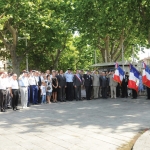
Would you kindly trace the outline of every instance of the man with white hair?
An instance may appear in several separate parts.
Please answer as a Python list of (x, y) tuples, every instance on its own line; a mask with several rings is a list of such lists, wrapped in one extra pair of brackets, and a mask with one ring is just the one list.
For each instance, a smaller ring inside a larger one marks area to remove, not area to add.
[(98, 99), (98, 95), (99, 91), (100, 83), (99, 79), (100, 75), (99, 76), (98, 71), (94, 71), (92, 75), (93, 83), (94, 99)]
[(10, 82), (10, 92), (12, 99), (12, 107), (14, 111), (19, 110), (17, 107), (18, 106), (19, 94), (19, 87), (17, 79), (17, 74), (13, 74), (12, 78)]
[(116, 100), (116, 88), (118, 84), (118, 83), (114, 81), (113, 77), (114, 73), (114, 71), (111, 71), (110, 75), (109, 76), (109, 83), (111, 94), (111, 98), (115, 98)]
[(29, 84), (28, 80), (27, 75), (28, 72), (24, 70), (22, 75), (20, 75), (19, 79), (19, 83), (21, 96), (21, 100), (22, 108), (27, 108), (28, 98), (28, 88)]

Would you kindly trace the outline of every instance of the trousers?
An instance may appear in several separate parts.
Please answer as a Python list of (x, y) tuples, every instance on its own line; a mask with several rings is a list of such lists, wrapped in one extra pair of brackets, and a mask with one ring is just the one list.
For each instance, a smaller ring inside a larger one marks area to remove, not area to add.
[(94, 94), (94, 98), (98, 98), (99, 90), (99, 86), (93, 86)]
[(110, 86), (111, 94), (111, 98), (114, 98), (112, 97), (116, 98), (116, 87), (114, 86)]
[(73, 82), (67, 82), (67, 90), (66, 99), (69, 100), (73, 100)]
[(0, 105), (1, 109), (5, 109), (6, 95), (6, 90), (0, 89)]
[(64, 101), (65, 99), (65, 86), (61, 86), (58, 90), (58, 100), (60, 101)]
[(12, 107), (13, 109), (17, 107), (18, 106), (19, 94), (19, 90), (17, 89), (12, 89), (12, 95), (13, 93), (12, 102)]
[(91, 96), (91, 86), (85, 86), (86, 94), (86, 99), (89, 100), (90, 100)]
[(21, 103), (23, 108), (26, 107), (27, 107), (28, 99), (28, 87), (20, 87), (21, 99)]
[(30, 97), (33, 104), (37, 104), (38, 102), (38, 86), (36, 85), (30, 85), (30, 96), (32, 97)]
[(81, 100), (81, 86), (76, 86), (75, 91), (75, 99), (77, 100)]

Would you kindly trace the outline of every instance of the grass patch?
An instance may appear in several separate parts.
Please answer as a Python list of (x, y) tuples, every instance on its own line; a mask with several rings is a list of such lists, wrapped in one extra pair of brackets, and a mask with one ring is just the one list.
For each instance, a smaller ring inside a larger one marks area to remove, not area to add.
[(137, 133), (138, 134), (134, 136), (132, 140), (118, 148), (117, 150), (132, 150), (133, 147), (138, 138), (145, 132), (150, 129), (142, 129)]

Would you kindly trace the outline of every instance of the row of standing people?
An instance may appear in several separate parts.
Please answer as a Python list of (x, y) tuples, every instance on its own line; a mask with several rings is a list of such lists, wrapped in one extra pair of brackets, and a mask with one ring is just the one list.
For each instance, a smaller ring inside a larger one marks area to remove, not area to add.
[[(113, 80), (114, 71), (108, 73), (95, 71), (93, 72), (88, 71), (84, 74), (83, 70), (76, 70), (76, 73), (73, 74), (69, 68), (64, 74), (62, 69), (59, 73), (53, 70), (51, 75), (48, 69), (45, 74), (34, 70), (30, 72), (23, 71), (23, 75), (22, 73), (17, 80), (17, 74), (13, 74), (10, 78), (7, 73), (2, 73), (0, 80), (0, 101), (1, 111), (5, 111), (7, 108), (12, 106), (13, 110), (18, 110), (17, 106), (19, 97), (19, 90), (21, 95), (21, 104), (24, 109), (30, 106), (30, 104), (36, 104), (51, 103), (51, 97), (54, 103), (58, 101), (67, 101), (65, 100), (71, 101), (74, 99), (78, 100), (82, 100), (81, 90), (82, 92), (85, 89), (86, 92), (85, 97), (88, 101), (93, 98), (95, 99), (100, 97), (101, 94), (102, 98), (106, 98), (109, 96), (115, 99), (118, 92), (118, 83)], [(123, 80), (121, 88), (122, 92), (122, 97), (128, 97), (128, 88), (127, 86), (129, 77), (127, 72)], [(132, 95), (135, 99), (137, 96), (136, 92), (134, 90)]]

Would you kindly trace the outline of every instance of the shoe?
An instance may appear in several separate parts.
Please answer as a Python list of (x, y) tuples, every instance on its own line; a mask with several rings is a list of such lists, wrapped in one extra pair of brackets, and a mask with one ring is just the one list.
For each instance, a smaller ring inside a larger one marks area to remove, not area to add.
[(1, 109), (1, 112), (3, 112), (3, 109)]
[(6, 112), (6, 109), (3, 109), (3, 112)]
[(16, 110), (19, 110), (21, 109), (18, 109), (16, 106)]
[(14, 111), (16, 111), (16, 108), (13, 108)]

